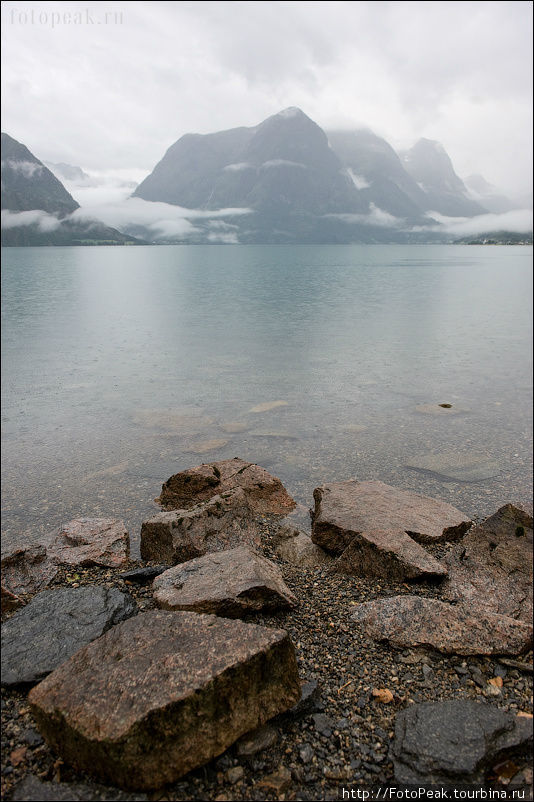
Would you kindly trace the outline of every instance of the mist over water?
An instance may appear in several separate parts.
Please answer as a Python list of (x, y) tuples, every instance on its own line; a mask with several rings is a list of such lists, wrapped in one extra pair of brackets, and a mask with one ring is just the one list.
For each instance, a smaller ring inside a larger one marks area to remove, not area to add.
[[(322, 482), (349, 478), (376, 479), (447, 500), (472, 515), (487, 515), (504, 502), (529, 499), (531, 467), (531, 248), (467, 246), (198, 246), (3, 249), (3, 494), (5, 543), (32, 537), (78, 515), (111, 515), (124, 518), (135, 542), (143, 519), (157, 509), (152, 501), (169, 475), (197, 463), (238, 456), (257, 462), (279, 477), (299, 502), (310, 507), (313, 488)], [(451, 455), (486, 458), (488, 477), (472, 483), (407, 467), (421, 457)]]

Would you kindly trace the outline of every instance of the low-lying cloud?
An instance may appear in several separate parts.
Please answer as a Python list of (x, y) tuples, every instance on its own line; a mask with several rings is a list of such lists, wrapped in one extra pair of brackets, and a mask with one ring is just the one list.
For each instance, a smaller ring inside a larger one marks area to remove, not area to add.
[(40, 232), (47, 232), (55, 230), (62, 223), (56, 217), (41, 210), (15, 211), (1, 210), (1, 229), (8, 229), (37, 225)]
[(511, 210), (502, 214), (486, 214), (477, 216), (473, 218), (455, 218), (443, 216), (436, 212), (429, 212), (428, 216), (439, 222), (439, 227), (432, 227), (436, 231), (443, 231), (460, 237), (500, 231), (505, 231), (517, 233), (531, 233), (533, 229), (533, 212), (529, 209)]

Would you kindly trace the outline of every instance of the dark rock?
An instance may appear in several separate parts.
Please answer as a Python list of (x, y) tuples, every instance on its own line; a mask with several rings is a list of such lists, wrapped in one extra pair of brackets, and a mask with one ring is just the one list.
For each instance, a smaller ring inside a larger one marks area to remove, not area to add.
[(15, 547), (3, 553), (1, 563), (2, 583), (6, 590), (14, 594), (25, 594), (34, 593), (47, 587), (58, 573), (58, 566), (49, 559), (45, 545), (39, 544), (34, 544), (22, 547)]
[(286, 632), (213, 616), (187, 612), (150, 611), (117, 625), (97, 640), (80, 650), (30, 692), (29, 700), (37, 725), (50, 746), (69, 764), (120, 787), (143, 789), (161, 787), (219, 755), (242, 735), (261, 725), (296, 702), (301, 694), (294, 649)]
[(259, 548), (260, 544), (259, 530), (243, 489), (239, 487), (200, 503), (190, 509), (159, 513), (143, 523), (141, 530), (141, 555), (143, 559), (167, 562), (172, 564), (181, 563), (201, 556), (206, 553), (220, 551), (243, 545)]
[(362, 626), (366, 634), (379, 641), (385, 641), (398, 648), (413, 647), (429, 647), (444, 653), (470, 655), (481, 654), (521, 654), (532, 645), (532, 626), (508, 617), (480, 611), (473, 612), (466, 606), (448, 604), (435, 599), (406, 595), (379, 599), (358, 605), (351, 618)]
[(353, 479), (347, 481), (324, 485), (314, 490), (315, 509), (312, 526), (312, 539), (314, 543), (337, 555), (341, 554), (358, 533), (376, 530), (403, 531), (419, 542), (433, 542), (458, 539), (467, 531), (471, 524), (468, 517), (449, 504), (387, 485), (379, 481), (360, 481)]
[(43, 591), (1, 626), (2, 653), (1, 657), (2, 675), (2, 684), (7, 685), (36, 682), (43, 678), (66, 660), (79, 649), (97, 638), (117, 623), (133, 615), (137, 610), (134, 600), (127, 594), (116, 589), (103, 586), (88, 586), (77, 588), (65, 588)]
[(298, 702), (285, 713), (285, 716), (293, 718), (299, 718), (323, 709), (323, 703), (321, 699), (321, 688), (318, 682), (314, 680), (302, 683), (301, 692), (301, 697)]
[(333, 724), (331, 720), (325, 715), (321, 713), (317, 713), (312, 716), (314, 722), (315, 728), (320, 734), (328, 738), (331, 736)]
[(237, 458), (197, 466), (172, 476), (164, 484), (158, 501), (165, 510), (189, 509), (204, 501), (238, 487), (242, 488), (249, 505), (254, 512), (262, 514), (271, 513), (285, 515), (295, 507), (295, 502), (289, 495), (278, 478), (274, 477), (261, 467)]
[(270, 747), (276, 743), (278, 739), (278, 731), (272, 725), (267, 724), (252, 732), (248, 733), (240, 738), (236, 745), (236, 754), (240, 757), (250, 757)]
[(46, 543), (48, 557), (58, 564), (69, 566), (99, 566), (117, 568), (129, 561), (129, 550), (130, 546), (129, 535), (122, 521), (110, 518), (96, 518), (82, 517), (71, 521), (59, 528), (56, 532), (49, 536), (50, 541)]
[(39, 746), (43, 743), (43, 739), (41, 735), (37, 731), (32, 728), (28, 728), (22, 733), (21, 738), (28, 746), (33, 747)]
[(390, 755), (393, 761), (396, 782), (418, 785), (425, 784), (483, 783), (485, 773), (496, 759), (505, 754), (522, 753), (532, 747), (532, 720), (517, 717), (490, 704), (463, 699), (450, 700), (412, 705), (401, 712), (396, 716), (395, 736)]
[(154, 599), (159, 607), (170, 610), (188, 610), (236, 618), (250, 611), (289, 609), (296, 605), (297, 601), (283, 580), (281, 572), (275, 564), (246, 547), (240, 547), (205, 555), (174, 567), (161, 574), (153, 583)]
[(529, 509), (507, 503), (483, 522), (472, 529), (460, 544), (456, 545), (443, 560), (449, 571), (449, 577), (443, 588), (446, 599), (467, 604), (471, 607), (508, 616), (532, 623), (533, 588), (532, 554), (533, 542), (532, 515)]
[(432, 578), (445, 578), (447, 570), (421, 546), (402, 530), (389, 531), (383, 530), (371, 530), (362, 532), (354, 532), (351, 541), (334, 563), (333, 570), (351, 575), (383, 578), (392, 581), (416, 580)]
[(123, 793), (115, 789), (92, 788), (86, 785), (49, 782), (43, 782), (34, 775), (29, 775), (19, 782), (15, 789), (11, 798), (15, 802), (144, 802), (149, 798), (143, 794), (131, 794)]
[(152, 566), (148, 566), (121, 573), (119, 576), (124, 581), (141, 585), (145, 585), (149, 584), (158, 576), (171, 567), (169, 564), (163, 564), (165, 565)]

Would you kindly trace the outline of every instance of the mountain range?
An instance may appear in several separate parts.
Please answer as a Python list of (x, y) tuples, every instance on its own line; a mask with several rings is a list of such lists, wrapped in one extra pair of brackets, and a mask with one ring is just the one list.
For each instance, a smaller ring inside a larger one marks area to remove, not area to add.
[[(172, 236), (154, 233), (154, 229), (128, 219), (121, 227), (131, 242), (133, 234), (149, 241), (213, 241), (214, 225), (229, 241), (259, 243), (316, 243), (436, 241), (446, 237), (437, 222), (441, 217), (469, 218), (495, 211), (500, 214), (515, 206), (480, 176), (472, 176), (465, 184), (456, 173), (449, 157), (440, 143), (422, 138), (407, 152), (397, 153), (386, 140), (367, 129), (351, 131), (325, 131), (298, 108), (290, 107), (252, 127), (242, 127), (209, 134), (186, 134), (176, 141), (133, 193), (132, 200), (143, 201), (155, 210), (155, 203), (178, 207), (184, 219), (193, 222), (186, 234)], [(13, 213), (39, 209), (61, 221), (57, 230), (47, 232), (51, 239), (67, 231), (78, 205), (56, 175), (75, 186), (90, 185), (91, 179), (79, 168), (61, 163), (50, 165), (52, 172), (22, 144), (2, 133), (2, 209), (10, 211), (9, 223), (13, 222)], [(15, 238), (13, 227), (2, 231), (4, 245)], [(108, 238), (126, 236), (113, 229), (106, 229)]]

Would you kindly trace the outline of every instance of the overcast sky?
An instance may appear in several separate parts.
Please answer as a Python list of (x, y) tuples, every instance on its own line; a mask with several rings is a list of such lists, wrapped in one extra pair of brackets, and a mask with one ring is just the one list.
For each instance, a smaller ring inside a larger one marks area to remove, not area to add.
[(461, 177), (477, 172), (510, 193), (527, 191), (531, 186), (532, 156), (532, 2), (105, 2), (2, 2), (3, 130), (25, 144), (41, 160), (68, 162), (92, 170), (124, 170), (137, 179), (150, 170), (174, 141), (189, 131), (204, 133), (242, 125), (251, 126), (287, 106), (298, 106), (324, 128), (368, 126), (398, 148), (408, 147), (421, 136), (441, 140)]

